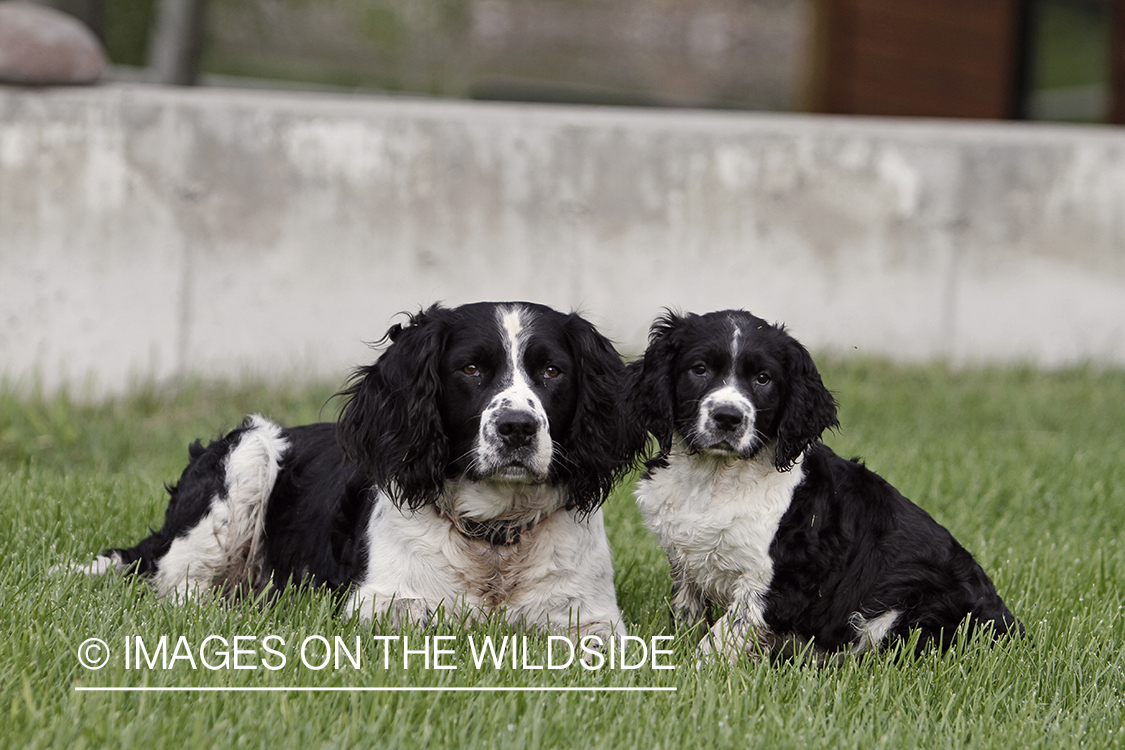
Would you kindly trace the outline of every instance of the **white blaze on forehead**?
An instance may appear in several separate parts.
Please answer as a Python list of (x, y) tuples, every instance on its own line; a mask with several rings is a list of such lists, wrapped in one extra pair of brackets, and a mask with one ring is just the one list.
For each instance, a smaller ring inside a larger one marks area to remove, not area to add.
[(506, 343), (512, 375), (513, 383), (526, 383), (520, 362), (526, 336), (524, 323), (521, 317), (520, 307), (501, 308), (499, 312), (500, 318), (500, 325), (506, 336)]
[(546, 411), (523, 365), (525, 349), (531, 331), (529, 326), (531, 314), (520, 306), (500, 307), (497, 312), (497, 321), (507, 354), (510, 373), (499, 382), (500, 390), (491, 399), (482, 416), (475, 451), (475, 461), (478, 467), (486, 468), (503, 466), (511, 455), (498, 432), (496, 420), (500, 412), (507, 410), (523, 411), (532, 415), (539, 427), (526, 462), (527, 468), (538, 477), (546, 477), (553, 451)]
[(732, 376), (736, 368), (736, 363), (739, 351), (740, 340), (742, 333), (741, 329), (737, 323), (732, 319), (731, 320), (734, 329), (733, 333), (731, 346), (732, 362)]
[(520, 308), (516, 307), (510, 308), (501, 308), (499, 312), (501, 325), (505, 332), (508, 338), (510, 348), (515, 349), (518, 345), (520, 335), (524, 328), (520, 313)]

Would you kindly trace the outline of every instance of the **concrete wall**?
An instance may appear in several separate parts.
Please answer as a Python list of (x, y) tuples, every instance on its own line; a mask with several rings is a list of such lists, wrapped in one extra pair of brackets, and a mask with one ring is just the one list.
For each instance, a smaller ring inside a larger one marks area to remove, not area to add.
[(648, 324), (664, 305), (698, 312), (737, 305), (786, 324), (813, 349), (908, 359), (945, 358), (959, 362), (1023, 360), (1050, 366), (1085, 361), (1125, 364), (1125, 131), (1103, 128), (511, 105), (117, 85), (83, 89), (0, 89), (0, 371), (11, 380), (83, 383), (92, 375), (99, 389), (118, 390), (137, 377), (265, 375), (338, 378), (371, 356), (363, 342), (380, 338), (395, 313), (432, 303), (522, 298), (585, 311), (630, 353), (641, 349)]

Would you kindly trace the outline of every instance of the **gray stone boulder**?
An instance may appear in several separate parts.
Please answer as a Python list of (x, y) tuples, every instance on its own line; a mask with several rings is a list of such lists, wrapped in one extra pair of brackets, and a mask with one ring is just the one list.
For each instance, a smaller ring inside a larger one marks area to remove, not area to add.
[(102, 45), (91, 30), (72, 16), (48, 7), (12, 2), (0, 2), (0, 83), (35, 85), (53, 85), (88, 84), (96, 81), (105, 70), (108, 62)]

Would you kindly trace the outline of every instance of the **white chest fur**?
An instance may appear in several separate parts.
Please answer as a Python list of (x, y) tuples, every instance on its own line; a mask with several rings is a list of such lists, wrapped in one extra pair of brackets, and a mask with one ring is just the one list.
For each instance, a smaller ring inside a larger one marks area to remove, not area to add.
[(565, 491), (545, 485), (509, 486), (505, 491), (480, 482), (450, 485), (448, 513), (477, 519), (542, 518), (536, 525), (522, 533), (519, 543), (508, 546), (493, 546), (481, 540), (465, 538), (433, 505), (415, 511), (398, 510), (385, 495), (378, 499), (367, 528), (368, 559), (366, 569), (351, 596), (346, 610), (364, 619), (376, 619), (393, 606), (406, 605), (412, 618), (427, 617), (439, 607), (459, 618), (485, 616), (496, 612), (514, 624), (531, 625), (562, 633), (596, 634), (604, 638), (624, 633), (614, 591), (612, 561), (600, 510), (582, 517), (576, 511), (564, 509)]
[(645, 522), (669, 556), (674, 571), (700, 588), (704, 596), (724, 607), (736, 604), (760, 607), (760, 598), (768, 589), (774, 573), (769, 548), (803, 474), (800, 458), (788, 473), (774, 469), (772, 451), (764, 451), (752, 460), (721, 456), (689, 455), (678, 445), (669, 455), (667, 468), (656, 470), (650, 478), (641, 481), (635, 494)]

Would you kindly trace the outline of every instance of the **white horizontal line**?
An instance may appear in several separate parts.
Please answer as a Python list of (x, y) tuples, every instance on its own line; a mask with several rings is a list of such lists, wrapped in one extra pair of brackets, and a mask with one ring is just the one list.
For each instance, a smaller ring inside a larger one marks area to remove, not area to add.
[(138, 687), (100, 686), (74, 686), (74, 692), (677, 692), (676, 687), (528, 687), (465, 687), (461, 686), (439, 687), (402, 687), (398, 686), (378, 687), (311, 687), (289, 686), (267, 687), (246, 687), (166, 686), (142, 686)]

